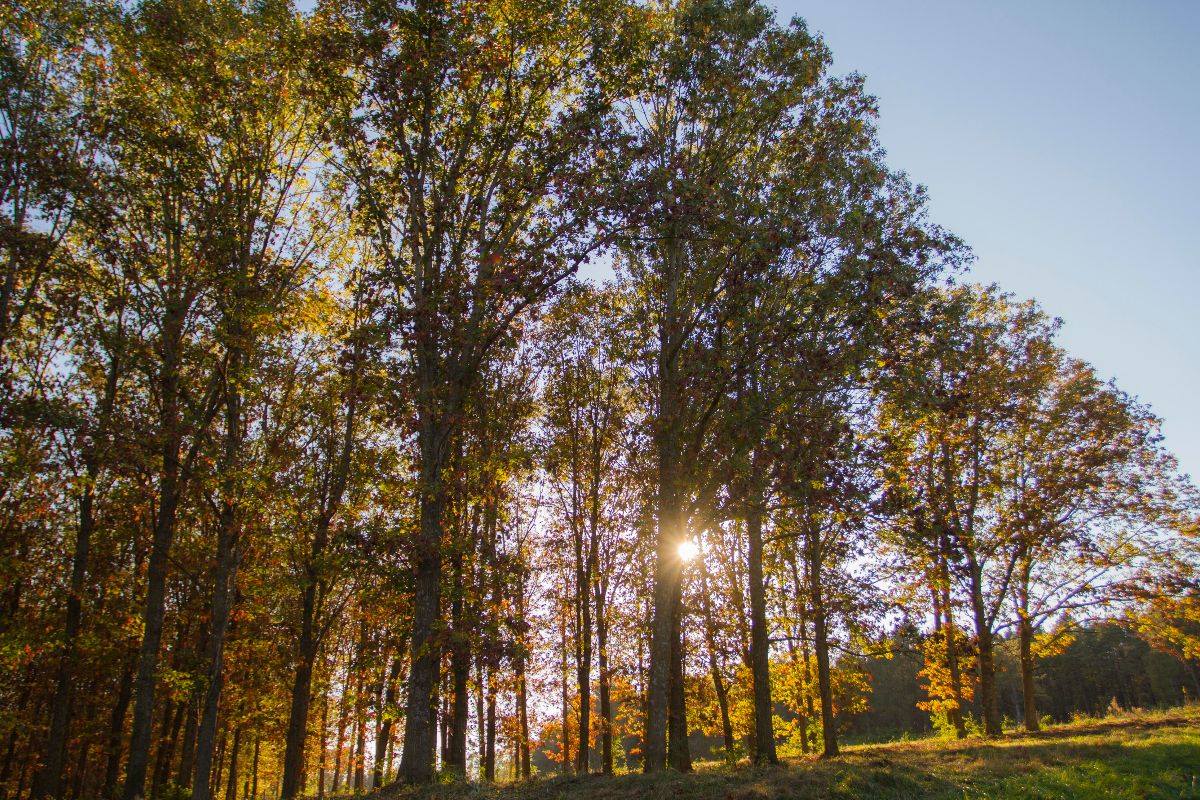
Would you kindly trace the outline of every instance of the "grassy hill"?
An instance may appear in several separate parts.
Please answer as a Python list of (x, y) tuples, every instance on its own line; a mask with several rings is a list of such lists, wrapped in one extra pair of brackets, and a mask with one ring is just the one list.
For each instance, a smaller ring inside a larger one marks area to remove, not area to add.
[(848, 747), (844, 755), (834, 760), (794, 760), (779, 768), (735, 768), (701, 762), (693, 775), (586, 777), (537, 779), (523, 784), (491, 787), (447, 784), (419, 791), (384, 789), (385, 798), (435, 800), (656, 800), (765, 800), (776, 798), (856, 800), (1002, 798), (1085, 800), (1200, 798), (1200, 707), (1153, 713), (1141, 713), (1056, 726), (1036, 735), (1012, 733), (996, 741), (975, 739), (959, 742), (928, 740)]

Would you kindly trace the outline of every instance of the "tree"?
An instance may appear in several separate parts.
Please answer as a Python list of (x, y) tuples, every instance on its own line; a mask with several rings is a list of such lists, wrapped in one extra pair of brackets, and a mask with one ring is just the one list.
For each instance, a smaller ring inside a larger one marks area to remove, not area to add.
[(414, 616), (401, 773), (408, 782), (426, 782), (432, 777), (432, 699), (441, 646), (434, 632), (441, 614), (441, 578), (448, 465), (454, 452), (463, 408), (495, 343), (505, 336), (517, 318), (578, 267), (606, 235), (584, 209), (594, 196), (595, 160), (613, 90), (605, 58), (588, 43), (607, 33), (602, 22), (622, 17), (619, 6), (585, 4), (476, 4), (463, 8), (417, 2), (414, 6), (362, 3), (338, 12), (358, 33), (350, 45), (360, 83), (354, 86), (338, 136), (343, 167), (355, 186), (358, 215), (383, 263), (382, 276), (394, 288), (393, 319), (410, 360), (419, 455), (420, 528), (414, 551)]

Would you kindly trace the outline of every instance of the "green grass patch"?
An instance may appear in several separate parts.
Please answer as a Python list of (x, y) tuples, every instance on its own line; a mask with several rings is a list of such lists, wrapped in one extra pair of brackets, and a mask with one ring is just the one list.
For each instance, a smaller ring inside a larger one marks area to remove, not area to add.
[(934, 739), (848, 747), (844, 755), (835, 759), (794, 759), (777, 768), (730, 767), (716, 763), (699, 763), (694, 774), (559, 777), (491, 787), (474, 784), (444, 785), (418, 790), (384, 789), (384, 799), (459, 800), (813, 800), (1010, 800), (1200, 800), (1200, 709), (1190, 708), (1158, 713), (1142, 713), (1054, 726), (1039, 734), (1010, 733), (994, 741), (977, 738), (960, 741)]

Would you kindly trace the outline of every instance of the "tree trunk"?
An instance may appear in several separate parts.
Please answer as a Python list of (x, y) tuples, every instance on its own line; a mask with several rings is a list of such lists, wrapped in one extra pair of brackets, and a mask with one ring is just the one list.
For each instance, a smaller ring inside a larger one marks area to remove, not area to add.
[(165, 609), (166, 583), (169, 555), (174, 536), (182, 480), (180, 459), (183, 435), (179, 409), (180, 387), (180, 361), (186, 304), (175, 298), (167, 307), (163, 320), (161, 340), (161, 361), (158, 385), (160, 399), (159, 432), (161, 439), (158, 485), (158, 510), (152, 540), (147, 573), (147, 588), (142, 616), (143, 634), (134, 687), (134, 707), (123, 800), (138, 800), (143, 796), (150, 752), (156, 683)]
[[(442, 516), (444, 504), (443, 474), (448, 431), (444, 426), (435, 424), (428, 409), (423, 412), (420, 436), (421, 466), (420, 525), (414, 552), (412, 638), (403, 748), (399, 776), (407, 783), (429, 783), (433, 778), (434, 726), (432, 701), (440, 663), (440, 644), (437, 640), (436, 629), (441, 617)], [(429, 382), (429, 376), (422, 375), (423, 382)]]
[[(43, 751), (41, 767), (34, 776), (29, 800), (40, 800), (47, 797), (59, 798), (61, 794), (65, 752), (71, 715), (72, 687), (75, 675), (79, 635), (82, 618), (82, 602), (91, 536), (94, 525), (94, 486), (98, 472), (95, 456), (88, 457), (86, 482), (79, 500), (79, 519), (67, 595), (62, 652), (58, 666), (54, 693), (51, 703), (51, 720)], [(115, 375), (109, 378), (115, 382)]]
[(366, 707), (365, 664), (368, 646), (366, 617), (364, 613), (360, 618), (360, 629), (355, 661), (355, 704), (354, 708), (356, 736), (353, 781), (354, 791), (359, 792), (364, 790), (365, 774)]
[(95, 488), (100, 470), (100, 455), (107, 442), (109, 428), (116, 397), (120, 360), (114, 352), (109, 358), (104, 391), (98, 411), (94, 440), (83, 449), (86, 480), (78, 501), (79, 518), (66, 604), (62, 652), (58, 666), (54, 695), (51, 701), (51, 720), (43, 752), (41, 769), (34, 776), (29, 800), (61, 796), (65, 753), (72, 712), (73, 686), (77, 663), (79, 634), (82, 626), (82, 599), (85, 586), (91, 539), (95, 524)]
[(704, 635), (710, 672), (713, 682), (721, 718), (723, 742), (727, 759), (732, 756), (734, 744), (734, 735), (729, 714), (728, 692), (721, 670), (717, 652), (715, 630), (709, 586), (707, 564), (702, 560), (700, 564), (700, 576), (701, 608), (704, 620)]
[[(206, 650), (207, 672), (206, 688), (196, 740), (195, 775), (192, 784), (192, 800), (212, 800), (214, 792), (208, 778), (213, 752), (221, 694), (223, 689), (223, 654), (231, 614), (239, 555), (240, 526), (238, 472), (240, 467), (243, 432), (241, 413), (241, 392), (239, 386), (242, 358), (239, 350), (233, 349), (228, 357), (225, 390), (225, 422), (224, 449), (221, 466), (222, 494), (218, 525), (218, 537), (210, 618), (209, 638)], [(235, 745), (238, 734), (235, 730)]]
[(384, 693), (384, 702), (380, 712), (382, 719), (380, 731), (375, 744), (375, 755), (372, 773), (372, 787), (378, 789), (384, 785), (384, 768), (387, 746), (390, 740), (393, 720), (393, 711), (397, 693), (397, 681), (403, 665), (403, 655), (407, 642), (402, 640), (393, 658), (391, 666), (388, 672)]
[(977, 658), (980, 694), (979, 701), (982, 710), (985, 734), (990, 737), (1001, 735), (1002, 729), (995, 678), (993, 635), (987, 616), (986, 606), (983, 594), (981, 571), (974, 558), (969, 556), (971, 575), (971, 594), (977, 641)]
[(771, 695), (769, 664), (769, 631), (767, 625), (765, 587), (763, 572), (762, 511), (757, 497), (749, 501), (746, 519), (748, 542), (748, 578), (751, 612), (751, 664), (754, 690), (755, 748), (755, 763), (778, 764), (773, 731), (773, 705)]
[(590, 770), (590, 738), (591, 686), (590, 679), (592, 655), (591, 582), (590, 553), (585, 559), (582, 530), (578, 530), (576, 538), (575, 591), (576, 650), (576, 680), (579, 703), (579, 711), (577, 733), (577, 750), (575, 760), (575, 771), (579, 774), (587, 774)]
[(669, 706), (668, 723), (669, 763), (672, 768), (685, 773), (692, 771), (686, 712), (684, 657), (685, 653), (682, 632), (682, 581), (676, 580), (671, 612), (672, 619)]
[(952, 697), (955, 707), (949, 712), (948, 717), (955, 729), (956, 738), (961, 739), (967, 737), (967, 732), (963, 710), (965, 706), (962, 688), (962, 680), (957, 649), (958, 645), (952, 600), (950, 594), (949, 555), (949, 538), (942, 527), (939, 534), (938, 563), (939, 577), (937, 590), (940, 594), (943, 618), (947, 664), (950, 680)]
[[(282, 800), (292, 800), (303, 792), (304, 752), (307, 735), (307, 725), (311, 696), (313, 670), (319, 646), (316, 628), (316, 609), (318, 585), (317, 564), (327, 544), (329, 525), (327, 519), (319, 519), (314, 537), (311, 555), (306, 566), (305, 584), (301, 594), (301, 628), (297, 651), (297, 661), (292, 683), (281, 786)], [(338, 773), (335, 767), (335, 792)]]
[(327, 686), (322, 696), (322, 709), (318, 756), (318, 775), (317, 794), (318, 800), (324, 800), (326, 789), (327, 740), (329, 705), (329, 691)]
[[(339, 700), (339, 714), (335, 752), (334, 768), (331, 786), (331, 793), (336, 794), (341, 786), (341, 769), (345, 744), (345, 737), (349, 713), (348, 692), (350, 676), (350, 660), (348, 656), (347, 660), (346, 675)], [(349, 773), (349, 763), (347, 759), (347, 776)]]
[(238, 764), (242, 730), (240, 726), (235, 727), (229, 763), (225, 800), (237, 800), (237, 788)]
[(106, 747), (106, 765), (100, 797), (104, 800), (110, 800), (114, 795), (120, 768), (121, 754), (121, 743), (125, 720), (132, 695), (132, 684), (137, 661), (137, 652), (130, 655), (119, 683), (118, 695), (110, 719)]
[(495, 688), (489, 680), (486, 701), (486, 724), (485, 747), (483, 753), (484, 781), (491, 782), (495, 781), (497, 716)]
[(561, 770), (563, 775), (570, 774), (572, 767), (571, 746), (570, 708), (569, 686), (568, 682), (567, 639), (567, 611), (565, 602), (560, 605), (559, 621), (560, 647), (561, 724)]
[(822, 557), (819, 531), (811, 530), (807, 533), (808, 543), (808, 574), (813, 618), (814, 648), (817, 665), (817, 679), (821, 713), (824, 757), (833, 757), (839, 754), (833, 708), (826, 610), (824, 604), (821, 567)]
[(470, 645), (470, 634), (467, 630), (465, 592), (462, 557), (456, 548), (453, 558), (454, 595), (451, 602), (452, 636), (450, 643), (451, 705), (449, 723), (448, 757), (446, 761), (446, 769), (461, 777), (466, 777), (466, 762), (470, 700), (469, 681), (471, 660)]
[[(528, 694), (523, 644), (518, 643), (517, 655), (514, 660), (514, 669), (516, 681), (517, 721), (518, 726), (516, 748), (516, 761), (514, 768), (519, 774), (520, 778), (528, 780), (531, 776), (528, 713)], [(523, 602), (519, 606), (519, 613), (523, 615)]]
[(1019, 624), (1018, 629), (1022, 686), (1024, 725), (1027, 732), (1039, 732), (1040, 728), (1035, 692), (1033, 643), (1034, 631), (1029, 612), (1028, 572), (1025, 572), (1018, 586)]
[(601, 770), (603, 775), (610, 775), (614, 773), (613, 754), (613, 714), (611, 700), (611, 678), (609, 674), (607, 605), (605, 583), (598, 579), (595, 583), (596, 624), (598, 667), (598, 696), (601, 730), (600, 734), (601, 754)]

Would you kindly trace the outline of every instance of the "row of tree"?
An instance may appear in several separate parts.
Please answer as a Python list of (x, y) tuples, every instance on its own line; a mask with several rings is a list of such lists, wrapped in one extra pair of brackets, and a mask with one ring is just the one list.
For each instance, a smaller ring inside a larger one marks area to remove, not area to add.
[[(752, 0), (700, 0), (646, 5), (615, 0), (333, 3), (301, 15), (285, 2), (36, 0), (2, 8), (0, 300), (0, 793), (18, 800), (48, 798), (317, 796), (451, 774), (528, 777), (543, 756), (570, 770), (691, 769), (691, 732), (720, 731), (725, 755), (775, 763), (779, 741), (836, 756), (840, 715), (862, 706), (867, 691), (853, 658), (886, 651), (896, 622), (920, 631), (926, 708), (962, 736), (976, 707), (986, 734), (1000, 734), (995, 642), (1018, 638), (1027, 727), (1037, 728), (1036, 665), (1069, 640), (1070, 621), (1105, 613), (1196, 666), (1197, 496), (1162, 446), (1157, 418), (1055, 343), (1057, 324), (1032, 303), (951, 280), (969, 256), (961, 242), (926, 219), (924, 192), (885, 164), (861, 78), (831, 75), (829, 50), (797, 20), (786, 26)], [(606, 282), (575, 281), (580, 266), (613, 272)]]

